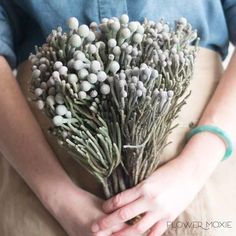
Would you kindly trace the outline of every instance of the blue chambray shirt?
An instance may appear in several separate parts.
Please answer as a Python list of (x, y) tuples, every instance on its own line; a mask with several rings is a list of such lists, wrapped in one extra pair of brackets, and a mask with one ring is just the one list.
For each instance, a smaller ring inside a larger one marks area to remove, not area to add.
[(236, 0), (197, 0), (193, 1), (189, 0), (0, 0), (0, 55), (4, 55), (13, 68), (28, 57), (29, 53), (34, 50), (34, 45), (42, 44), (52, 29), (60, 25), (65, 29), (66, 27), (66, 21), (69, 17), (74, 16), (78, 18), (81, 24), (85, 23), (88, 24), (92, 21), (98, 22), (105, 17), (119, 16), (125, 13), (129, 15), (130, 20), (137, 20), (142, 22), (146, 16), (149, 20), (156, 21), (163, 18), (173, 25), (175, 20), (182, 16), (186, 17), (190, 22), (198, 31), (201, 38), (200, 45), (215, 50), (219, 52), (223, 59), (227, 54), (229, 41), (236, 43)]

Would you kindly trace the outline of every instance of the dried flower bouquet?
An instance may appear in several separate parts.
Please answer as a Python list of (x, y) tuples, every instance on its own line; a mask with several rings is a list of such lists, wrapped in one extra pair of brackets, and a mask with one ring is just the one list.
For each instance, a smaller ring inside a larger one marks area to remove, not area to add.
[(194, 62), (196, 56), (198, 39), (196, 32), (184, 18), (180, 18), (173, 29), (163, 20), (157, 23), (146, 20), (141, 24), (135, 21), (129, 21), (128, 15), (123, 15), (119, 18), (103, 19), (100, 24), (93, 22), (89, 25), (80, 25), (77, 19), (73, 17), (68, 20), (69, 32), (63, 32), (61, 26), (51, 32), (45, 44), (40, 47), (36, 47), (36, 54), (29, 55), (32, 63), (32, 76), (30, 87), (36, 104), (52, 121), (51, 133), (55, 136), (59, 144), (64, 146), (75, 160), (87, 169), (103, 186), (106, 199), (137, 184), (155, 171), (158, 166), (162, 151), (168, 144), (167, 137), (175, 126), (174, 121), (190, 93), (186, 91), (192, 79)]

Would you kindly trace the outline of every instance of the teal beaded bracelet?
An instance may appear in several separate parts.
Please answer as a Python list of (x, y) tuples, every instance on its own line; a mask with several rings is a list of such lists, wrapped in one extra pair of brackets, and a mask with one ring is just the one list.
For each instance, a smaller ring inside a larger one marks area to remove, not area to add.
[(233, 143), (231, 139), (227, 133), (223, 130), (216, 126), (210, 125), (204, 125), (193, 128), (187, 135), (187, 141), (194, 135), (199, 133), (202, 132), (210, 132), (215, 134), (219, 136), (225, 142), (226, 146), (227, 146), (226, 151), (222, 160), (226, 160), (227, 159), (232, 155), (233, 151)]

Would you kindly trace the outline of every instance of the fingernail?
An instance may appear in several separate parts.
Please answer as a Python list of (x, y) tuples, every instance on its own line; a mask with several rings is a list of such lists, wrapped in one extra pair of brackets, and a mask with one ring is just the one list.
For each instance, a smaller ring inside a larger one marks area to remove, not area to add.
[(93, 233), (95, 233), (99, 231), (100, 230), (99, 225), (95, 223), (95, 224), (92, 225), (91, 229)]

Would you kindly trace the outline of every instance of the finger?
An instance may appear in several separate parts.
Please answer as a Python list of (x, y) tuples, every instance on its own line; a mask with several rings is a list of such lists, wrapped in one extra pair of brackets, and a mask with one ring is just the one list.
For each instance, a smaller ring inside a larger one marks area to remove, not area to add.
[(149, 211), (147, 201), (145, 201), (145, 199), (140, 198), (132, 203), (121, 208), (117, 210), (111, 214), (99, 220), (95, 223), (92, 226), (93, 233), (94, 232), (96, 232), (110, 228), (118, 224), (120, 224), (129, 220), (135, 217), (140, 214), (146, 212), (148, 209)]
[(150, 236), (159, 236), (163, 235), (165, 231), (166, 231), (168, 227), (167, 224), (168, 220), (166, 219), (164, 219), (160, 221), (155, 224), (151, 229), (149, 234), (147, 235)]
[(97, 233), (91, 234), (94, 236), (108, 236), (112, 235), (112, 232), (108, 231), (102, 231)]
[(117, 225), (111, 228), (112, 233), (115, 233), (128, 227), (129, 226), (125, 223), (121, 223), (123, 224)]
[(157, 221), (161, 219), (161, 216), (158, 215), (153, 213), (147, 213), (144, 217), (135, 224), (131, 226), (126, 227), (126, 228), (121, 230), (118, 232), (113, 234), (114, 236), (118, 236), (135, 235), (142, 235), (152, 227)]
[(118, 209), (131, 202), (135, 200), (141, 196), (141, 192), (138, 187), (133, 187), (135, 188), (132, 188), (120, 193), (106, 201), (103, 205), (103, 209), (105, 212), (106, 213), (110, 213)]
[(113, 234), (112, 230), (110, 229), (104, 231), (100, 231), (96, 233), (92, 233), (93, 236), (109, 236)]
[(94, 233), (91, 235), (96, 236), (110, 236), (114, 234), (112, 233), (115, 233), (126, 228), (127, 228), (128, 225), (126, 224), (119, 224), (121, 225), (117, 225), (112, 228), (111, 228), (101, 231), (95, 233), (91, 232)]

